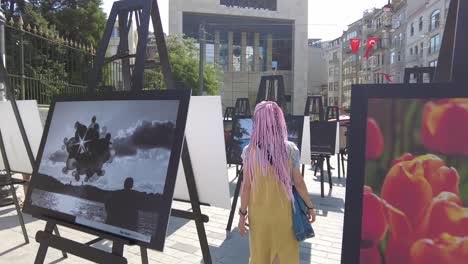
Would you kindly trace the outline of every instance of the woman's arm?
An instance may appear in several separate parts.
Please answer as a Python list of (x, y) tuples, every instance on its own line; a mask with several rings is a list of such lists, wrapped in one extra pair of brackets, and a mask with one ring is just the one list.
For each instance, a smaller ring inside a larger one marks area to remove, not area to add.
[(293, 178), (294, 184), (296, 188), (301, 197), (305, 202), (308, 208), (313, 208), (313, 204), (309, 195), (309, 194), (308, 190), (301, 173), (299, 168), (294, 168), (293, 171)]
[(244, 178), (242, 185), (241, 192), (241, 203), (239, 221), (239, 226), (238, 224), (239, 231), (241, 236), (244, 236), (246, 234), (247, 230), (246, 225), (247, 227), (247, 220), (248, 206), (250, 198), (251, 185), (250, 180), (249, 178)]
[(310, 222), (311, 223), (315, 222), (316, 218), (316, 213), (312, 202), (310, 198), (308, 190), (303, 178), (298, 167), (297, 167), (293, 169), (293, 179), (296, 189), (308, 208), (309, 223)]
[(251, 179), (247, 178), (244, 177), (241, 190), (241, 211), (243, 212), (247, 212), (249, 202), (250, 198), (251, 185), (250, 180)]

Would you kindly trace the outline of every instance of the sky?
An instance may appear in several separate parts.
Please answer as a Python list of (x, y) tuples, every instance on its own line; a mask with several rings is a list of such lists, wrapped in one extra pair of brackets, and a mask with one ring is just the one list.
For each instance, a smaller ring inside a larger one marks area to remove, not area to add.
[[(342, 31), (346, 29), (348, 25), (360, 18), (365, 10), (376, 7), (381, 8), (387, 3), (387, 0), (328, 0), (324, 1), (320, 0), (309, 0), (309, 12), (308, 33), (308, 38), (317, 38), (325, 40), (330, 40), (341, 36)], [(160, 8), (161, 15), (163, 22), (163, 27), (166, 33), (168, 32), (168, 5), (170, 0), (158, 0)], [(103, 8), (106, 13), (109, 14), (112, 6), (113, 0), (103, 0)]]

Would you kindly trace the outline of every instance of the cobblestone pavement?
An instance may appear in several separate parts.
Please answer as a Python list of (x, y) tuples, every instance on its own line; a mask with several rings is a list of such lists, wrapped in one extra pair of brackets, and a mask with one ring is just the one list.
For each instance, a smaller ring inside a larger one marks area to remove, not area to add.
[[(320, 185), (319, 178), (313, 176), (313, 171), (306, 167), (306, 181), (314, 203), (318, 211), (318, 217), (314, 227), (317, 236), (300, 244), (300, 253), (301, 263), (329, 264), (340, 263), (341, 254), (343, 218), (344, 214), (345, 180), (333, 176), (334, 185), (332, 191), (324, 198), (320, 198)], [(39, 245), (35, 241), (34, 237), (37, 231), (45, 229), (45, 222), (25, 216), (26, 226), (31, 243), (25, 245), (14, 207), (0, 208), (0, 263), (33, 263)], [(232, 233), (227, 234), (225, 230), (229, 214), (229, 210), (207, 207), (202, 207), (202, 212), (210, 217), (210, 221), (205, 226), (213, 262), (221, 264), (239, 264), (248, 263), (249, 255), (249, 249), (248, 238), (241, 238), (235, 227)], [(193, 263), (203, 263), (194, 221), (171, 217), (169, 225), (164, 253), (148, 250), (150, 263), (184, 264)], [(89, 263), (82, 259), (71, 255), (66, 259), (62, 259), (61, 253), (54, 249), (49, 249), (45, 263)], [(86, 242), (96, 237), (67, 228), (60, 227), (62, 236), (81, 242)], [(140, 250), (137, 246), (125, 247), (124, 255), (130, 263), (141, 263), (140, 256)], [(229, 169), (231, 187), (231, 196), (234, 192), (235, 184), (235, 169)], [(102, 249), (110, 251), (112, 243), (105, 241), (95, 246)], [(189, 210), (190, 206), (184, 203), (174, 202), (174, 208)], [(332, 158), (332, 166), (336, 167), (336, 158)], [(22, 188), (18, 188), (18, 193), (22, 197)], [(236, 226), (238, 220), (236, 215), (233, 226)], [(328, 182), (325, 187), (328, 192)]]

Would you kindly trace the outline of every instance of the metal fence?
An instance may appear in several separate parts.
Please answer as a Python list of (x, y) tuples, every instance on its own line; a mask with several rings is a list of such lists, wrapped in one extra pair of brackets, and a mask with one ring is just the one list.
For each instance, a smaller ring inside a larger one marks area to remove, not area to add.
[[(93, 47), (56, 34), (53, 30), (40, 28), (24, 24), (21, 17), (8, 19), (5, 26), (6, 66), (9, 73), (10, 80), (18, 99), (27, 100), (37, 100), (38, 104), (49, 104), (54, 95), (67, 94), (79, 94), (87, 92), (88, 73), (92, 67), (95, 56), (95, 51)], [(103, 77), (100, 86), (111, 87), (119, 87), (122, 78), (120, 72), (121, 67), (120, 62), (112, 62), (103, 68)]]

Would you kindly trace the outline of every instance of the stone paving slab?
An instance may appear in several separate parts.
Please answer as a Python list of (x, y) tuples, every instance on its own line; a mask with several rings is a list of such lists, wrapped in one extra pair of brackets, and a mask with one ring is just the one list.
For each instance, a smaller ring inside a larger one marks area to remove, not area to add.
[[(320, 198), (320, 182), (318, 177), (314, 177), (310, 167), (306, 167), (306, 182), (318, 213), (317, 221), (313, 226), (317, 236), (300, 243), (300, 263), (339, 264), (341, 259), (341, 252), (345, 189), (345, 180), (333, 176), (334, 186), (332, 191), (328, 193), (328, 184), (326, 179), (325, 189), (327, 193), (325, 198)], [(242, 238), (237, 231), (236, 226), (238, 219), (236, 214), (233, 226), (233, 232), (229, 233), (225, 230), (229, 214), (228, 210), (218, 208), (202, 207), (202, 212), (210, 217), (210, 222), (205, 225), (212, 258), (214, 263), (225, 264), (239, 264), (248, 263), (249, 255), (249, 245), (248, 238)], [(25, 215), (26, 226), (30, 240), (29, 244), (25, 245), (14, 207), (0, 208), (0, 263), (33, 263), (39, 245), (34, 238), (37, 231), (45, 229), (45, 222)], [(164, 253), (148, 250), (150, 264), (158, 263), (175, 264), (203, 263), (195, 222), (171, 217), (167, 235), (165, 251)], [(47, 254), (46, 263), (92, 263), (69, 254), (69, 258), (63, 259), (61, 253), (54, 249), (49, 249)], [(79, 242), (86, 242), (96, 237), (60, 226), (61, 235)], [(127, 246), (124, 255), (130, 263), (141, 263), (139, 246)], [(229, 168), (231, 193), (232, 198), (236, 182), (234, 167)], [(103, 250), (110, 251), (112, 246), (110, 241), (103, 241), (94, 246)], [(174, 202), (172, 207), (188, 211), (191, 207), (186, 203)], [(336, 166), (336, 158), (332, 158), (332, 166)], [(18, 188), (18, 195), (22, 197), (22, 188)]]

